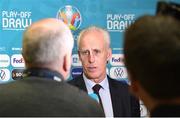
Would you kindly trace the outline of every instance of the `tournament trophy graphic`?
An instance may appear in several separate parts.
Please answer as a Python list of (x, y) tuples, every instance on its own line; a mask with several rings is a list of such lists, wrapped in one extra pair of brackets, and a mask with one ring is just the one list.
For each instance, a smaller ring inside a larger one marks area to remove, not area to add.
[(62, 21), (68, 25), (71, 30), (75, 31), (80, 27), (82, 19), (81, 18), (80, 11), (79, 13), (78, 9), (70, 5), (66, 5), (66, 6), (62, 8), (58, 11), (57, 18), (62, 20)]

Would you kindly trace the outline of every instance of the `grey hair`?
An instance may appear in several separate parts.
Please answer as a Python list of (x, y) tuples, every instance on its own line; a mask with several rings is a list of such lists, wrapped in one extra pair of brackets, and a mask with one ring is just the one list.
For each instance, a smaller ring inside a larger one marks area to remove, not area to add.
[(33, 64), (42, 64), (55, 63), (56, 60), (62, 60), (65, 54), (70, 53), (71, 53), (74, 43), (73, 37), (71, 32), (69, 28), (66, 25), (62, 24), (57, 30), (57, 28), (53, 30), (49, 30), (45, 32), (43, 32), (43, 27), (40, 27), (36, 28), (34, 32), (37, 32), (33, 35), (30, 35), (29, 32), (31, 31), (26, 30), (23, 37), (23, 49), (22, 53), (25, 59), (26, 63)]
[(110, 46), (110, 42), (111, 44), (110, 40), (110, 36), (108, 31), (99, 27), (95, 26), (91, 26), (81, 31), (79, 35), (77, 41), (77, 45), (79, 49), (79, 47), (80, 41), (86, 33), (90, 32), (91, 31), (98, 31), (102, 33), (104, 37), (105, 43), (107, 44), (107, 48), (111, 47)]

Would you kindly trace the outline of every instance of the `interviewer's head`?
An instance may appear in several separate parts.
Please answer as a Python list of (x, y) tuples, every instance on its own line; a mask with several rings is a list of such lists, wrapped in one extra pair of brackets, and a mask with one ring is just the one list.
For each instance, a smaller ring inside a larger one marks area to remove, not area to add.
[[(180, 85), (179, 87), (180, 79), (179, 69), (180, 65), (180, 22), (179, 22), (172, 18), (167, 16), (143, 16), (136, 20), (135, 23), (130, 26), (125, 33), (124, 51), (125, 59), (125, 64), (127, 68), (131, 82), (131, 89), (136, 95), (141, 97), (150, 109), (152, 108), (154, 103), (169, 102), (176, 101), (176, 98), (180, 98)], [(152, 98), (151, 100), (147, 98)]]
[(44, 19), (36, 22), (31, 25), (27, 29), (24, 33), (23, 38), (23, 46), (22, 53), (25, 61), (26, 67), (27, 68), (31, 68), (35, 67), (42, 68), (47, 68), (59, 72), (66, 78), (69, 72), (71, 64), (71, 55), (74, 42), (72, 34), (69, 28), (61, 21), (57, 19), (49, 18), (48, 19)]

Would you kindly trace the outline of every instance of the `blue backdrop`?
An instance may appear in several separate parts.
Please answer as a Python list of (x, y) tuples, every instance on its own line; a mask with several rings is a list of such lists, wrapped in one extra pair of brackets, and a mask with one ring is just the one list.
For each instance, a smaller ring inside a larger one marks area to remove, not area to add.
[[(79, 33), (82, 29), (87, 27), (91, 25), (96, 25), (108, 30), (110, 34), (111, 38), (111, 45), (113, 54), (111, 59), (107, 66), (107, 72), (112, 78), (128, 82), (126, 70), (123, 63), (123, 46), (122, 48), (123, 40), (123, 33), (127, 26), (128, 26), (138, 17), (145, 14), (150, 14), (154, 15), (156, 11), (157, 0), (0, 0), (0, 20), (1, 18), (0, 27), (1, 27), (0, 32), (0, 83), (11, 82), (18, 79), (22, 76), (22, 72), (25, 67), (24, 65), (24, 61), (21, 54), (22, 47), (22, 36), (24, 29), (37, 20), (50, 17), (55, 18), (61, 19), (68, 24), (71, 29), (74, 36), (75, 42)], [(80, 74), (82, 70), (77, 53), (77, 46), (75, 43), (72, 58), (72, 66), (71, 73), (69, 79), (76, 76)], [(170, 0), (175, 2), (180, 3), (180, 0)]]

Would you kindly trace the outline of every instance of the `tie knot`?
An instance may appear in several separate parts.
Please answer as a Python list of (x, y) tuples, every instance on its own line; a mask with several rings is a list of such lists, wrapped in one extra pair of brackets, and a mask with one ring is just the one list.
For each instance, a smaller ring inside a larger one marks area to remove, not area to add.
[(98, 93), (99, 95), (99, 91), (102, 86), (98, 84), (94, 85), (96, 86), (92, 86), (94, 87), (92, 88), (94, 92), (94, 93)]

